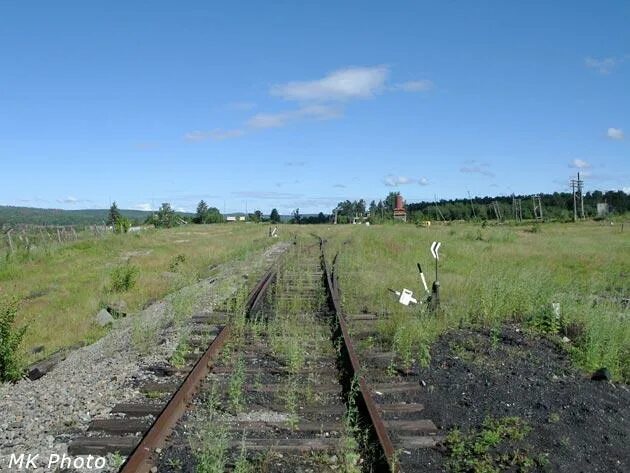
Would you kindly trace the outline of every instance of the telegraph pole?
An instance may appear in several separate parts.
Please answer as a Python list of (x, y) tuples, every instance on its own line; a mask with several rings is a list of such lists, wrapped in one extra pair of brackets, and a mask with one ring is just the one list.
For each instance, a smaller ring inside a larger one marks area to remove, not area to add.
[(580, 174), (578, 171), (578, 188), (580, 199), (581, 213), (581, 217), (584, 221), (585, 218), (584, 205), (583, 193), (583, 189), (584, 181), (580, 179)]
[(577, 179), (571, 179), (570, 181), (573, 197), (573, 202), (574, 214), (573, 219), (575, 223), (578, 218), (578, 200), (579, 198), (580, 215), (581, 219), (585, 219), (584, 205), (583, 196), (583, 191), (584, 181), (581, 179), (579, 171), (577, 174)]
[(476, 219), (476, 214), (472, 198), (471, 197), (470, 193), (468, 190), (468, 195), (470, 202), (472, 210), (473, 215), (473, 219), (477, 220)]
[(576, 222), (577, 220), (577, 211), (576, 190), (576, 180), (572, 179), (571, 179), (570, 183), (571, 185), (573, 200), (573, 221)]

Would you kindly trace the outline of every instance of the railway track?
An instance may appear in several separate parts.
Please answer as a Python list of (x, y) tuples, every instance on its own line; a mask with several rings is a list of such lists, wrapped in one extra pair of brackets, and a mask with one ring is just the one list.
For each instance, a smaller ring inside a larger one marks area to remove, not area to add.
[(361, 422), (369, 428), (372, 433), (372, 439), (379, 445), (378, 453), (383, 455), (374, 457), (372, 461), (378, 471), (412, 472), (419, 471), (416, 467), (416, 462), (426, 448), (435, 447), (443, 438), (434, 422), (423, 415), (424, 406), (420, 400), (423, 396), (423, 383), (411, 367), (398, 358), (396, 353), (381, 349), (379, 343), (377, 325), (383, 317), (372, 314), (359, 314), (347, 315), (343, 314), (338, 279), (333, 267), (326, 266), (326, 282), (338, 323), (337, 336), (343, 338), (344, 342), (342, 352), (347, 366), (359, 389), (356, 398), (362, 417)]
[(144, 401), (115, 406), (109, 419), (93, 420), (89, 432), (99, 432), (76, 440), (68, 447), (71, 455), (117, 452), (129, 456), (121, 469), (121, 473), (157, 471), (305, 471), (413, 471), (408, 460), (439, 440), (436, 427), (430, 420), (422, 418), (422, 405), (413, 400), (420, 387), (418, 380), (391, 377), (391, 363), (385, 354), (355, 350), (355, 341), (370, 334), (376, 318), (365, 314), (345, 317), (342, 313), (337, 279), (323, 257), (323, 243), (309, 244), (297, 240), (294, 248), (264, 275), (247, 297), (237, 298), (229, 311), (196, 314), (191, 320), (188, 365), (180, 368), (170, 366), (154, 367), (162, 379), (140, 386), (146, 397)]

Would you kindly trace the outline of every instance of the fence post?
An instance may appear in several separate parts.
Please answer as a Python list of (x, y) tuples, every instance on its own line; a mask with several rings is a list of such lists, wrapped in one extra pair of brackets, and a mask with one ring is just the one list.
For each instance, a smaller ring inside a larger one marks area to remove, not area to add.
[(11, 237), (11, 233), (13, 230), (14, 229), (9, 229), (7, 233), (8, 240), (11, 253), (15, 252), (14, 251), (13, 243)]

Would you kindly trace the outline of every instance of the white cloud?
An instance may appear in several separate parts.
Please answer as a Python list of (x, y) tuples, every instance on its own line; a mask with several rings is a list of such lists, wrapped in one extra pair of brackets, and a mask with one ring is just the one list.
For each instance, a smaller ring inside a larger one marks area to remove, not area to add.
[[(387, 82), (389, 67), (382, 66), (348, 67), (336, 70), (319, 79), (308, 81), (292, 81), (282, 84), (276, 84), (270, 88), (270, 94), (288, 101), (297, 101), (299, 105), (297, 109), (272, 113), (261, 112), (249, 117), (242, 129), (230, 130), (194, 131), (186, 134), (185, 139), (189, 141), (220, 140), (241, 136), (251, 129), (267, 129), (283, 127), (292, 122), (307, 120), (328, 120), (343, 117), (345, 102), (358, 99), (368, 99), (383, 91), (399, 90), (409, 92), (420, 92), (429, 90), (434, 86), (430, 80), (413, 80), (389, 86)], [(243, 110), (254, 108), (256, 104), (248, 102), (236, 102), (228, 105), (230, 109)]]
[(598, 58), (588, 57), (584, 59), (586, 67), (597, 70), (600, 73), (605, 75), (611, 73), (613, 69), (624, 61), (624, 58), (608, 57), (602, 58)]
[(80, 201), (76, 197), (70, 196), (60, 199), (56, 199), (59, 203), (74, 204), (78, 203)]
[(152, 209), (152, 207), (150, 203), (141, 203), (134, 205), (134, 209), (145, 211), (151, 211)]
[(56, 199), (58, 203), (67, 204), (73, 205), (81, 203), (88, 203), (92, 202), (91, 200), (87, 199), (79, 199), (73, 196), (66, 196), (68, 197)]
[(275, 128), (284, 126), (291, 122), (305, 119), (316, 120), (327, 120), (341, 117), (344, 111), (338, 107), (325, 105), (308, 105), (295, 110), (277, 113), (260, 113), (255, 115), (248, 120), (247, 125), (252, 128), (262, 129), (269, 128)]
[(624, 136), (624, 132), (620, 129), (618, 128), (614, 128), (610, 127), (612, 128), (608, 128), (607, 133), (608, 138), (616, 140), (623, 140), (625, 135)]
[(333, 187), (336, 188), (346, 188), (346, 185), (342, 184), (334, 184)]
[(460, 172), (465, 173), (474, 174), (478, 174), (489, 177), (494, 177), (495, 175), (489, 168), (489, 163), (480, 163), (474, 160), (467, 162), (467, 165), (460, 168)]
[(288, 100), (301, 101), (343, 101), (351, 99), (363, 99), (371, 97), (383, 88), (389, 72), (387, 66), (376, 66), (374, 67), (350, 67), (335, 71), (320, 79), (309, 81), (294, 81), (283, 84), (276, 85), (271, 88), (271, 94)]
[(584, 169), (592, 167), (589, 163), (581, 159), (574, 159), (569, 165), (569, 167), (580, 169)]
[(623, 186), (622, 191), (625, 193), (629, 195), (630, 195), (630, 186), (626, 186), (628, 187), (624, 187)]
[(401, 90), (407, 92), (423, 92), (431, 90), (434, 86), (433, 82), (429, 80), (416, 80), (397, 84), (392, 87), (396, 90)]
[(210, 139), (215, 141), (219, 141), (231, 138), (242, 136), (245, 132), (240, 129), (225, 130), (221, 129), (215, 129), (210, 131), (193, 131), (185, 134), (184, 138), (188, 141), (194, 142), (198, 142), (203, 141)]
[(429, 180), (425, 177), (420, 177), (422, 178), (418, 179), (418, 184), (422, 186), (423, 186), (429, 185)]
[(384, 184), (389, 187), (396, 187), (400, 185), (404, 185), (413, 183), (414, 179), (406, 176), (402, 176), (388, 175), (383, 180)]

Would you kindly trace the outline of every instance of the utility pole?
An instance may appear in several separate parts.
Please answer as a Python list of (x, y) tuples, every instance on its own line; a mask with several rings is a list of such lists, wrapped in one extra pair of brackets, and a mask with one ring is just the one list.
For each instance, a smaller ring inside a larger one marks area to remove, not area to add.
[(439, 207), (437, 204), (437, 197), (438, 196), (434, 195), (434, 203), (436, 211), (436, 219), (438, 219), (438, 215), (444, 221), (445, 219), (439, 208)]
[(584, 206), (583, 189), (584, 181), (580, 179), (580, 174), (578, 171), (578, 190), (580, 199), (581, 213), (581, 217), (584, 221), (585, 217)]
[(577, 174), (577, 179), (571, 179), (570, 182), (572, 191), (573, 199), (574, 216), (573, 217), (574, 222), (576, 222), (578, 218), (578, 198), (579, 200), (580, 218), (585, 219), (584, 205), (583, 198), (583, 189), (584, 181), (581, 179), (579, 171)]
[(472, 198), (471, 197), (470, 193), (468, 190), (468, 195), (470, 202), (473, 215), (473, 219), (477, 220), (476, 219), (476, 214)]
[(572, 191), (573, 203), (573, 221), (576, 222), (577, 220), (577, 211), (576, 190), (576, 180), (572, 179), (570, 181)]
[(542, 202), (540, 195), (532, 195), (533, 209), (535, 221), (536, 220), (542, 221), (543, 217), (543, 213)]
[(512, 202), (514, 218), (516, 222), (521, 222), (522, 220), (522, 206), (521, 199), (516, 199), (515, 195), (513, 193), (512, 196)]
[(502, 220), (502, 216), (498, 202), (497, 200), (493, 201), (491, 205), (494, 211), (494, 212), (498, 222)]

